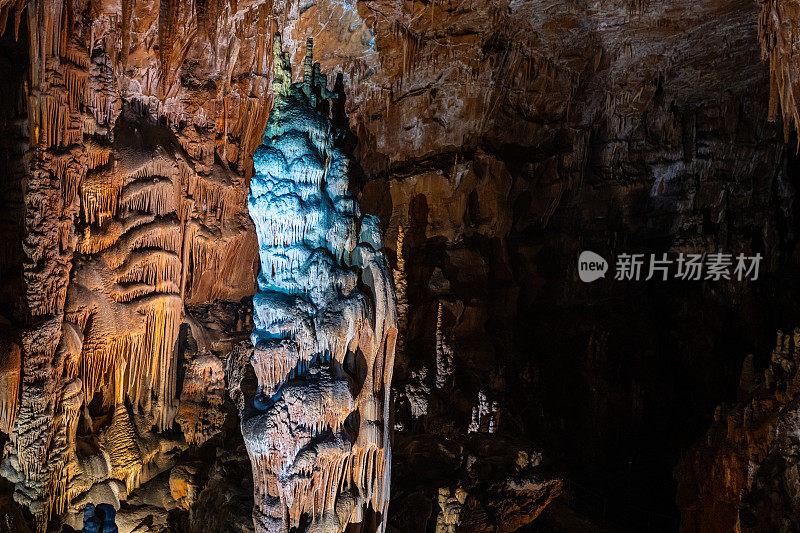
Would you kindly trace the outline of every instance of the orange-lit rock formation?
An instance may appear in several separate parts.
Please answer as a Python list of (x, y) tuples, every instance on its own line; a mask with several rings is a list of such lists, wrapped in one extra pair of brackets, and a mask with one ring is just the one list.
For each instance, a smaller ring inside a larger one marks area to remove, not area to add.
[(713, 423), (704, 437), (694, 444), (683, 456), (675, 471), (678, 482), (677, 502), (681, 512), (681, 530), (690, 531), (790, 531), (797, 522), (796, 497), (795, 488), (799, 482), (797, 453), (800, 448), (798, 433), (798, 417), (800, 385), (800, 328), (791, 334), (777, 333), (777, 341), (765, 372), (755, 372), (753, 354), (744, 360), (738, 393), (739, 401), (732, 405), (721, 405), (715, 410)]
[[(298, 365), (318, 378), (310, 390), (288, 385), (287, 395), (337, 398), (335, 403), (313, 400), (324, 426), (369, 411), (350, 382), (312, 368), (313, 342), (301, 354), (288, 342), (258, 354), (249, 341), (260, 244), (246, 207), (255, 151), (261, 144), (274, 97), (274, 35), (277, 31), (299, 79), (309, 36), (335, 98), (329, 105), (349, 118), (350, 191), (364, 212), (377, 214), (397, 293), (397, 351), (389, 422), (395, 429), (389, 527), (407, 532), (443, 528), (488, 531), (526, 527), (563, 488), (578, 510), (614, 529), (648, 530), (653, 519), (668, 529), (680, 520), (670, 476), (679, 455), (710, 423), (714, 405), (733, 396), (743, 345), (767, 355), (772, 331), (795, 322), (800, 185), (791, 124), (796, 112), (798, 8), (794, 0), (637, 1), (483, 0), (256, 1), (252, 0), (0, 0), (0, 299), (0, 444), (3, 448), (0, 523), (34, 522), (11, 496), (34, 512), (39, 528), (78, 524), (85, 503), (117, 504), (120, 530), (248, 531), (252, 527), (253, 475), (238, 416), (259, 391), (269, 399)], [(574, 276), (575, 257), (585, 248), (602, 253), (763, 253), (765, 270), (758, 284), (584, 284)], [(271, 259), (267, 271), (291, 271), (298, 256)], [(311, 222), (267, 228), (274, 233), (303, 232)], [(285, 405), (287, 421), (305, 416), (296, 400)], [(305, 343), (313, 326), (281, 331)], [(370, 293), (347, 275), (343, 292)], [(329, 349), (339, 354), (345, 341), (333, 334)]]
[[(27, 32), (31, 50), (26, 87), (30, 149), (26, 155), (24, 270), (27, 324), (22, 336), (22, 379), (19, 406), (14, 392), (21, 368), (13, 343), (4, 350), (2, 416), (5, 431), (10, 431), (2, 473), (16, 484), (15, 498), (33, 511), (42, 529), (50, 517), (77, 508), (91, 491), (114, 480), (123, 481), (120, 497), (159, 471), (150, 467), (161, 459), (143, 441), (152, 429), (157, 434), (172, 428), (179, 401), (177, 342), (187, 303), (223, 298), (237, 299), (253, 291), (255, 241), (245, 209), (243, 182), (250, 159), (240, 154), (238, 164), (215, 161), (215, 131), (218, 121), (235, 132), (242, 122), (232, 109), (216, 109), (216, 97), (202, 88), (181, 86), (163, 53), (161, 65), (149, 65), (149, 51), (158, 44), (149, 39), (130, 38), (161, 27), (161, 48), (175, 42), (168, 29), (177, 23), (178, 4), (158, 7), (122, 2), (128, 21), (120, 25), (119, 5), (45, 1), (2, 7), (2, 21), (16, 12), (15, 27)], [(219, 416), (184, 412), (190, 444), (219, 429)], [(213, 66), (220, 76), (229, 76), (236, 58), (231, 45), (227, 62)], [(99, 440), (88, 442), (77, 428), (99, 423)], [(143, 87), (137, 75), (152, 68), (153, 82)], [(180, 101), (180, 113), (163, 103)], [(84, 17), (89, 8), (96, 18)], [(20, 12), (28, 19), (20, 25)]]

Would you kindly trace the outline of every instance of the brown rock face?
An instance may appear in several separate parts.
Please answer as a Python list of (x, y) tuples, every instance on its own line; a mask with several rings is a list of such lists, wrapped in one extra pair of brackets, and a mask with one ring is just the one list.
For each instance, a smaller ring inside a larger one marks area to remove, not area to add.
[[(25, 92), (29, 149), (25, 154), (24, 305), (19, 309), (26, 322), (22, 335), (24, 377), (16, 423), (7, 446), (3, 473), (17, 484), (16, 498), (35, 513), (41, 529), (52, 515), (81, 510), (71, 506), (102, 484), (122, 480), (128, 493), (161, 469), (159, 445), (152, 453), (141, 440), (151, 427), (159, 434), (172, 427), (178, 403), (178, 334), (186, 313), (184, 304), (220, 298), (237, 299), (253, 291), (255, 248), (248, 218), (242, 214), (244, 173), (214, 162), (214, 142), (203, 110), (210, 93), (193, 87), (199, 101), (178, 113), (167, 110), (155, 96), (178, 92), (169, 61), (177, 32), (177, 5), (147, 10), (141, 2), (132, 13), (127, 4), (122, 9), (129, 20), (119, 25), (119, 5), (41, 2), (24, 8), (30, 53)], [(145, 38), (131, 51), (130, 36), (144, 34), (160, 27), (161, 64), (149, 53), (159, 45)], [(190, 444), (210, 429), (220, 429), (219, 415), (197, 414), (209, 427), (191, 428)], [(87, 471), (86, 461), (105, 463), (101, 473)], [(98, 432), (99, 442), (86, 441), (86, 426)], [(136, 76), (150, 71), (156, 77), (142, 85)]]
[(705, 438), (697, 442), (682, 458), (675, 471), (678, 482), (677, 501), (682, 513), (681, 529), (688, 531), (791, 531), (798, 520), (796, 508), (797, 461), (796, 454), (800, 444), (797, 437), (798, 391), (800, 384), (797, 373), (800, 356), (800, 329), (796, 329), (792, 337), (779, 331), (769, 366), (762, 375), (753, 372), (753, 355), (745, 360), (739, 387), (739, 402), (731, 406), (719, 405), (714, 416), (714, 421)]
[[(20, 530), (79, 524), (85, 503), (113, 503), (121, 531), (250, 531), (255, 486), (238, 418), (260, 386), (249, 360), (259, 246), (246, 204), (256, 147), (260, 146), (273, 102), (273, 34), (278, 31), (298, 73), (308, 37), (338, 99), (331, 105), (349, 116), (352, 190), (365, 213), (377, 214), (397, 293), (398, 333), (391, 410), (393, 477), (386, 531), (523, 531), (533, 520), (557, 530), (579, 523), (628, 530), (796, 529), (793, 365), (766, 361), (774, 330), (800, 323), (797, 234), (797, 29), (800, 7), (790, 0), (628, 1), (490, 0), (295, 2), (236, 0), (0, 0), (0, 361), (0, 441), (3, 445), (2, 521)], [(758, 283), (580, 282), (575, 274), (575, 257), (587, 248), (609, 258), (620, 253), (761, 253), (766, 259)], [(743, 357), (754, 352), (753, 369), (769, 366), (775, 379), (737, 390)], [(677, 497), (671, 473), (680, 459)], [(738, 406), (711, 415), (725, 400)], [(691, 445), (712, 424), (707, 440)], [(547, 504), (564, 491), (558, 507)]]

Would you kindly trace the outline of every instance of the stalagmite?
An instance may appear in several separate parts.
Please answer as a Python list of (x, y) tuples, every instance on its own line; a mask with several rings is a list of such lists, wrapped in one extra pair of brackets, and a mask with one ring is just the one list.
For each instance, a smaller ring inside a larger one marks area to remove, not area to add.
[(225, 372), (221, 360), (212, 354), (202, 354), (195, 358), (191, 363), (185, 377), (181, 394), (179, 411), (176, 420), (181, 426), (189, 444), (201, 444), (220, 431), (225, 417), (222, 406), (225, 390)]
[(496, 431), (497, 417), (497, 413), (499, 409), (499, 404), (496, 400), (490, 403), (484, 391), (479, 391), (478, 398), (478, 405), (472, 409), (471, 421), (468, 428), (469, 433), (484, 431), (491, 434)]
[(460, 488), (453, 491), (447, 488), (440, 488), (438, 492), (438, 503), (440, 511), (436, 521), (436, 533), (456, 533), (460, 524), (461, 515), (467, 496), (467, 492)]
[(397, 303), (398, 329), (398, 337), (397, 341), (396, 352), (399, 357), (403, 357), (405, 348), (405, 339), (407, 322), (408, 302), (406, 297), (407, 283), (404, 252), (404, 246), (405, 234), (403, 225), (399, 223), (396, 244), (397, 267), (393, 272), (393, 277)]
[(446, 339), (443, 330), (443, 316), (442, 303), (439, 302), (437, 313), (436, 340), (436, 359), (437, 369), (435, 383), (437, 389), (442, 389), (447, 383), (453, 372), (453, 352)]
[(125, 391), (124, 387), (125, 361), (116, 363), (114, 375), (114, 400), (115, 406), (111, 425), (103, 435), (102, 440), (109, 454), (113, 471), (112, 475), (116, 478), (125, 480), (129, 491), (134, 487), (132, 482), (142, 465), (141, 453), (135, 440), (135, 430), (124, 402)]
[(394, 293), (374, 217), (359, 217), (357, 204), (348, 188), (348, 160), (341, 148), (344, 132), (338, 129), (342, 117), (329, 118), (329, 92), (311, 56), (312, 42), (308, 39), (302, 81), (292, 85), (288, 57), (282, 52), (280, 34), (276, 34), (273, 43), (275, 105), (271, 111), (263, 142), (254, 155), (255, 174), (250, 184), (249, 208), (259, 242), (261, 267), (254, 304), (253, 354), (251, 360), (259, 385), (252, 408), (243, 409), (242, 430), (253, 468), (256, 497), (253, 521), (258, 532), (285, 532), (300, 527), (306, 531), (342, 531), (350, 523), (363, 522), (369, 513), (384, 525), (389, 493), (390, 459), (388, 417), (389, 394), (397, 330)]

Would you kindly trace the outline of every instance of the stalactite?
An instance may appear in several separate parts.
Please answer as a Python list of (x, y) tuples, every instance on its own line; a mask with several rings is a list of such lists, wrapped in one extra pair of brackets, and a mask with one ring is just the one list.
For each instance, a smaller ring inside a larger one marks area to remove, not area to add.
[(116, 172), (112, 171), (98, 171), (96, 172), (89, 172), (80, 185), (81, 206), (84, 222), (90, 225), (101, 225), (116, 214), (118, 204), (118, 200), (122, 187)]
[(171, 425), (175, 413), (176, 387), (176, 359), (173, 355), (181, 321), (182, 303), (178, 297), (161, 299), (147, 312), (147, 319), (145, 343), (151, 363), (149, 375), (156, 380), (153, 391), (156, 401), (154, 414), (155, 422), (161, 432)]
[[(124, 174), (126, 175), (125, 184), (128, 185), (136, 181), (157, 177), (170, 179), (176, 176), (182, 176), (183, 174), (176, 162), (167, 157), (161, 152), (157, 152), (154, 156), (133, 168), (124, 168)], [(117, 173), (123, 173), (122, 169)]]
[(66, 140), (67, 121), (69, 114), (69, 107), (66, 96), (63, 92), (57, 92), (54, 94), (41, 95), (38, 100), (40, 121), (39, 122), (40, 128), (38, 136), (38, 143), (42, 149), (47, 149), (53, 147), (60, 147), (66, 145), (65, 138)]
[(179, 4), (178, 0), (160, 0), (158, 23), (159, 50), (160, 70), (159, 74), (162, 91), (166, 94), (167, 90), (174, 44), (177, 37), (177, 24)]
[(85, 143), (88, 161), (88, 169), (92, 170), (105, 165), (109, 162), (111, 155), (111, 147), (105, 146), (93, 141), (89, 141)]
[(399, 38), (402, 44), (402, 79), (405, 80), (412, 74), (420, 59), (420, 52), (424, 44), (424, 37), (421, 33), (417, 33), (397, 20), (394, 25), (394, 32)]
[(128, 334), (120, 337), (107, 339), (102, 344), (96, 345), (87, 344), (81, 357), (81, 363), (79, 375), (84, 388), (83, 393), (85, 398), (91, 399), (104, 383), (104, 378), (114, 361), (123, 360), (128, 357), (132, 350), (132, 337), (136, 334)]
[[(791, 128), (800, 124), (800, 109), (798, 109), (796, 94), (798, 83), (796, 79), (796, 66), (793, 52), (797, 35), (800, 31), (799, 22), (790, 14), (796, 12), (796, 2), (784, 0), (762, 0), (758, 28), (762, 60), (768, 61), (770, 70), (769, 77), (770, 81), (769, 120), (776, 120), (779, 103), (783, 121), (785, 142), (788, 142)], [(800, 148), (800, 136), (798, 136), (798, 148)]]
[(85, 46), (81, 43), (74, 40), (70, 40), (68, 45), (64, 51), (63, 58), (67, 60), (72, 64), (87, 72), (90, 65), (90, 58)]
[(165, 280), (169, 280), (178, 283), (181, 270), (181, 262), (174, 252), (146, 250), (148, 251), (136, 251), (131, 253), (126, 260), (115, 273), (115, 283), (143, 282), (151, 285), (155, 285)]
[(229, 116), (228, 95), (230, 87), (230, 83), (233, 70), (238, 59), (241, 42), (238, 38), (234, 37), (228, 48), (226, 55), (226, 66), (223, 90), (223, 116), (222, 139), (222, 158), (225, 162), (229, 161), (227, 153)]
[(229, 220), (233, 211), (240, 204), (241, 198), (241, 193), (234, 186), (213, 181), (207, 178), (195, 175), (189, 175), (187, 182), (187, 194), (195, 199), (196, 204), (200, 207), (201, 212), (215, 215), (219, 221)]
[(77, 111), (80, 105), (84, 103), (84, 96), (86, 92), (87, 83), (89, 78), (88, 71), (84, 68), (71, 63), (67, 63), (64, 68), (64, 81), (68, 96), (68, 106), (70, 110)]
[(191, 241), (191, 251), (192, 271), (198, 274), (207, 271), (214, 271), (218, 269), (220, 261), (221, 250), (219, 246), (219, 242), (201, 232), (197, 231), (193, 233)]
[(61, 188), (64, 192), (64, 206), (70, 206), (73, 202), (79, 186), (87, 172), (79, 150), (73, 150), (69, 152), (52, 156), (49, 160), (50, 164), (55, 176), (61, 180)]
[(133, 211), (145, 212), (157, 215), (164, 215), (176, 211), (174, 184), (168, 179), (153, 178), (147, 181), (136, 181), (125, 186), (120, 195), (119, 204), (121, 208)]
[[(110, 48), (97, 45), (93, 51), (92, 58), (89, 68), (88, 95), (88, 103), (95, 121), (98, 126), (108, 126), (114, 123), (116, 113), (120, 104), (117, 99), (114, 84), (114, 74), (113, 63), (106, 51)], [(115, 50), (116, 46), (111, 45), (111, 49)]]
[(263, 99), (250, 98), (248, 101), (247, 110), (241, 114), (241, 124), (237, 130), (240, 132), (240, 140), (239, 152), (240, 156), (239, 163), (240, 168), (248, 168), (248, 154), (253, 154), (257, 146), (261, 143), (263, 132), (266, 126), (272, 104), (271, 98), (261, 98)]
[(157, 249), (167, 253), (180, 254), (180, 236), (178, 226), (170, 221), (153, 217), (144, 217), (141, 224), (134, 226), (120, 235), (115, 234), (109, 235), (106, 241), (102, 235), (95, 239), (87, 239), (82, 247), (85, 253), (97, 253), (107, 249), (103, 256), (109, 268), (116, 269), (122, 266), (135, 250), (148, 249)]
[(130, 52), (131, 38), (131, 19), (135, 0), (121, 0), (121, 37), (122, 39), (120, 57), (120, 62), (123, 69), (126, 68), (128, 56)]

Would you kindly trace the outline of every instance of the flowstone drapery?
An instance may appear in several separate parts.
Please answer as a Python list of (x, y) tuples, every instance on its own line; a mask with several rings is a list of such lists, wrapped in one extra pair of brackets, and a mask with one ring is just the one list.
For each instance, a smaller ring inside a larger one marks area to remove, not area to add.
[(343, 149), (344, 131), (336, 126), (340, 117), (331, 117), (330, 92), (318, 64), (312, 64), (312, 40), (308, 40), (302, 82), (292, 84), (288, 56), (282, 52), (280, 35), (275, 35), (273, 50), (275, 104), (270, 115), (263, 142), (254, 155), (255, 174), (250, 183), (249, 210), (256, 227), (261, 267), (254, 303), (253, 364), (259, 387), (252, 402), (242, 412), (242, 430), (253, 468), (255, 495), (254, 521), (257, 531), (283, 532), (295, 527), (305, 531), (342, 532), (348, 524), (360, 523), (366, 531), (383, 530), (389, 494), (390, 454), (388, 422), (389, 394), (397, 332), (395, 299), (375, 217), (361, 216), (348, 184), (349, 161)]

